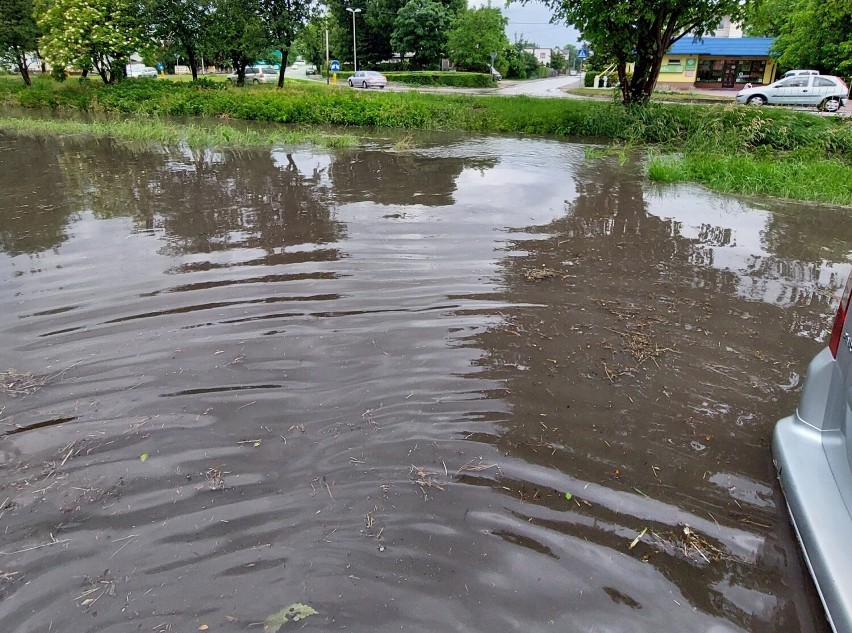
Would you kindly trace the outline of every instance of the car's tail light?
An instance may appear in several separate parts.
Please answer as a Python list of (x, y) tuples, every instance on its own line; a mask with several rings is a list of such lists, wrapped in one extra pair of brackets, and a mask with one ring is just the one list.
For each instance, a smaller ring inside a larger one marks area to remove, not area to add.
[(849, 313), (850, 303), (852, 303), (852, 274), (850, 274), (845, 287), (835, 319), (829, 342), (829, 348), (834, 358), (836, 359), (842, 335), (843, 327)]

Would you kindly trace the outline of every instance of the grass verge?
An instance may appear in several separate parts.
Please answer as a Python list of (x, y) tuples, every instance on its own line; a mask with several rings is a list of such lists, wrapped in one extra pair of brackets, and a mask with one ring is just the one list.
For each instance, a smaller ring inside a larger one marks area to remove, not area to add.
[[(713, 103), (728, 104), (733, 103), (736, 99), (727, 95), (713, 95), (701, 93), (676, 91), (655, 91), (652, 96), (652, 101), (665, 102), (702, 103), (709, 104)], [(567, 93), (579, 96), (583, 96), (612, 99), (620, 99), (620, 91), (615, 88), (599, 89), (580, 87), (566, 90)]]
[(41, 136), (81, 135), (104, 136), (131, 142), (154, 142), (171, 146), (184, 144), (195, 148), (209, 147), (230, 148), (266, 147), (278, 144), (312, 144), (324, 147), (350, 147), (358, 144), (358, 139), (352, 134), (329, 134), (308, 130), (268, 130), (240, 129), (224, 124), (205, 126), (193, 124), (177, 125), (155, 119), (147, 120), (117, 120), (94, 122), (48, 119), (0, 117), (0, 130), (22, 135)]
[(659, 182), (698, 182), (718, 192), (771, 196), (846, 206), (852, 206), (852, 166), (837, 160), (815, 160), (805, 157), (789, 156), (782, 158), (759, 158), (742, 155), (725, 156), (688, 154), (681, 156), (651, 156), (648, 165), (648, 177)]
[[(300, 132), (302, 140), (281, 131), (245, 138), (248, 133), (225, 126), (216, 137), (182, 131), (182, 125), (170, 130), (145, 130), (150, 117), (166, 116), (228, 118), (314, 126), (352, 126), (530, 134), (608, 139), (620, 148), (651, 147), (656, 154), (669, 154), (669, 172), (723, 191), (782, 196), (852, 206), (849, 170), (852, 166), (852, 118), (819, 116), (777, 108), (747, 108), (734, 105), (691, 105), (651, 103), (643, 107), (625, 108), (616, 103), (585, 100), (346, 90), (316, 82), (286, 82), (284, 89), (238, 89), (219, 82), (179, 83), (156, 80), (134, 80), (108, 86), (95, 82), (57, 82), (41, 77), (26, 89), (19, 79), (0, 77), (0, 105), (142, 116), (142, 124), (128, 124), (129, 129), (103, 130), (103, 134), (121, 134), (132, 140), (145, 133), (164, 143), (158, 134), (185, 135), (185, 143), (226, 146), (266, 145), (276, 142), (316, 142), (322, 145), (343, 145), (355, 142), (343, 136), (324, 139), (316, 132)], [(806, 179), (804, 186), (793, 186), (790, 179)], [(699, 172), (718, 170), (717, 179)], [(658, 166), (652, 177), (661, 177)], [(815, 181), (809, 173), (821, 174)]]

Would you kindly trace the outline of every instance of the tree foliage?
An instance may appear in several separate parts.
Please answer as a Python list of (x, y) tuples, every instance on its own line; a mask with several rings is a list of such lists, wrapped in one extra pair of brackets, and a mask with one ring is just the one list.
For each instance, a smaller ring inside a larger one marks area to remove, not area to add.
[(33, 7), (32, 0), (0, 0), (0, 55), (0, 62), (14, 64), (18, 69), (26, 86), (31, 84), (28, 70), (27, 55), (36, 50), (39, 36), (39, 31), (33, 15)]
[(215, 0), (211, 28), (211, 34), (215, 41), (215, 45), (230, 62), (237, 74), (237, 85), (245, 85), (245, 68), (264, 54), (269, 49), (266, 26), (261, 18), (259, 5), (253, 0)]
[(524, 49), (525, 43), (522, 39), (506, 50), (505, 54), (507, 65), (507, 71), (506, 76), (512, 78), (526, 79), (537, 75), (539, 63), (535, 56)]
[(392, 47), (402, 56), (406, 53), (414, 53), (411, 62), (413, 67), (423, 69), (437, 69), (440, 65), (440, 60), (446, 49), (447, 33), (451, 18), (445, 6), (432, 0), (410, 0), (399, 11), (395, 20), (391, 41)]
[(153, 29), (153, 36), (163, 42), (169, 42), (171, 50), (187, 59), (193, 76), (193, 80), (197, 80), (200, 57), (209, 41), (209, 35), (211, 24), (211, 14), (207, 5), (194, 0), (146, 0), (146, 13)]
[[(724, 16), (739, 19), (748, 0), (743, 3), (738, 0), (543, 0), (554, 12), (554, 18), (575, 26), (581, 31), (583, 38), (591, 44), (596, 54), (612, 59), (616, 64), (624, 105), (648, 102), (655, 86), (663, 57), (672, 44), (685, 36), (701, 36), (713, 31)], [(632, 76), (628, 77), (627, 66), (631, 61), (635, 64)]]
[(447, 48), (451, 59), (460, 69), (482, 71), (487, 70), (490, 62), (490, 54), (494, 52), (501, 54), (508, 48), (509, 42), (505, 34), (505, 27), (508, 21), (497, 7), (484, 6), (476, 9), (465, 10), (458, 14), (448, 35)]
[(773, 46), (774, 51), (779, 54), (779, 64), (787, 68), (817, 69), (824, 73), (848, 77), (852, 76), (852, 0), (796, 0), (787, 4), (789, 12), (781, 24), (778, 36)]
[(51, 65), (60, 69), (71, 67), (96, 70), (105, 83), (111, 83), (125, 76), (125, 67), (132, 54), (145, 49), (151, 43), (145, 32), (146, 21), (142, 20), (142, 5), (132, 0), (52, 0), (37, 22), (44, 33), (42, 40), (42, 52)]
[(261, 17), (265, 25), (270, 45), (278, 50), (281, 54), (281, 62), (278, 81), (278, 88), (283, 87), (285, 69), (287, 65), (289, 52), (300, 31), (307, 23), (313, 10), (313, 0), (260, 0), (260, 9)]

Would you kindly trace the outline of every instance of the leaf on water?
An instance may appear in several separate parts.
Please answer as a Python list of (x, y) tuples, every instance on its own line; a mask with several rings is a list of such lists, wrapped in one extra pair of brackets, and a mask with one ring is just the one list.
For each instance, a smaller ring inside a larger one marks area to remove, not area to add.
[(254, 443), (254, 447), (259, 447), (261, 445), (262, 441), (263, 440), (256, 440)]
[(286, 622), (291, 621), (295, 622), (319, 613), (309, 605), (300, 603), (294, 603), (283, 608), (279, 611), (269, 616), (264, 623), (264, 631), (267, 633), (277, 633)]
[(148, 453), (144, 453), (140, 455), (140, 460), (141, 462), (145, 462), (148, 458), (149, 457)]
[(629, 549), (633, 549), (639, 542), (642, 537), (647, 533), (648, 529), (647, 527), (641, 531), (631, 543), (629, 546)]
[(565, 495), (564, 494), (566, 500), (570, 501), (573, 497), (572, 493), (568, 492), (566, 492)]
[(199, 631), (207, 631), (209, 628), (210, 627), (206, 624), (201, 624), (198, 628)]

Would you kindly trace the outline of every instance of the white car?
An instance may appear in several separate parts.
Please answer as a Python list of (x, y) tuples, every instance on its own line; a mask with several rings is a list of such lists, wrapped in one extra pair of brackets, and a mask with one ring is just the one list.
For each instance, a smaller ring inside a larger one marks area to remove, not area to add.
[[(245, 69), (245, 84), (275, 83), (278, 81), (279, 71), (275, 66), (262, 65), (258, 66), (247, 66)], [(236, 83), (238, 79), (237, 73), (234, 73), (227, 76), (227, 80), (232, 83)]]
[(155, 68), (149, 66), (145, 66), (141, 64), (131, 64), (126, 66), (126, 74), (128, 78), (137, 78), (141, 77), (150, 78), (155, 78), (159, 75)]
[(850, 275), (840, 302), (827, 347), (811, 361), (796, 411), (778, 422), (774, 431), (772, 448), (774, 461), (792, 522), (801, 544), (805, 562), (815, 582), (833, 630), (838, 633), (852, 633), (852, 548), (849, 543), (852, 532), (852, 395), (852, 275)]
[(790, 70), (784, 73), (781, 78), (784, 79), (792, 76), (803, 75), (820, 75), (819, 71), (815, 70), (793, 69), (795, 70)]
[(386, 77), (377, 71), (365, 71), (361, 70), (356, 72), (347, 80), (350, 87), (359, 87), (363, 88), (376, 87), (383, 89), (387, 83)]
[(849, 95), (849, 89), (841, 78), (833, 76), (821, 75), (799, 74), (782, 79), (771, 84), (743, 89), (737, 93), (736, 98), (738, 103), (758, 106), (768, 104), (808, 106), (814, 106), (829, 112), (835, 112), (841, 107), (845, 105)]

